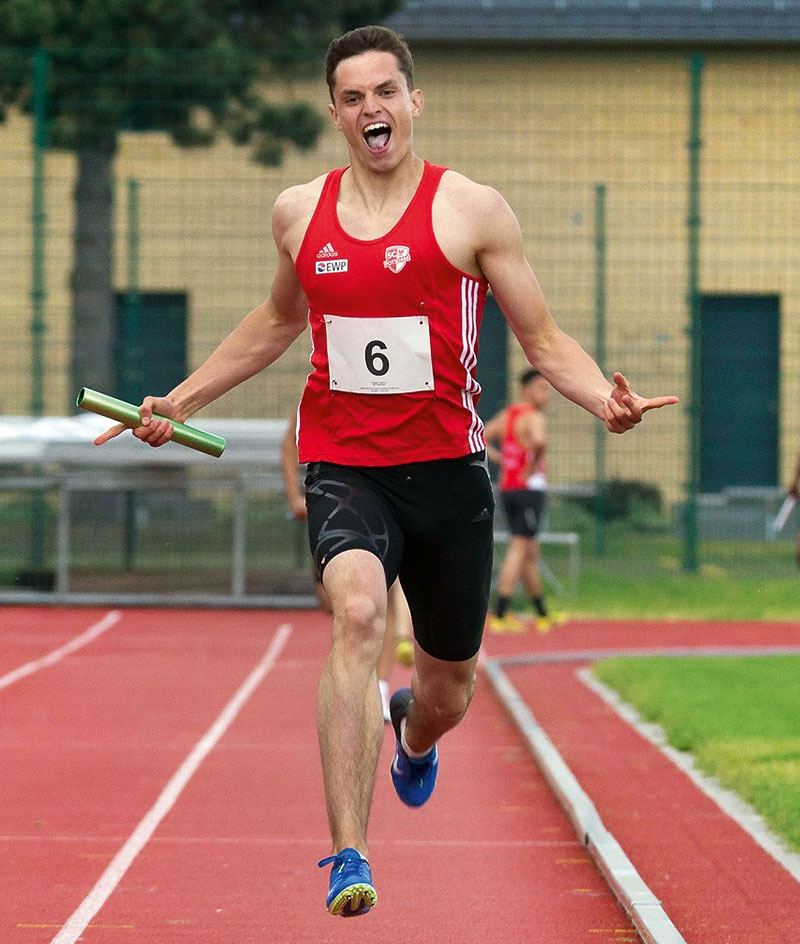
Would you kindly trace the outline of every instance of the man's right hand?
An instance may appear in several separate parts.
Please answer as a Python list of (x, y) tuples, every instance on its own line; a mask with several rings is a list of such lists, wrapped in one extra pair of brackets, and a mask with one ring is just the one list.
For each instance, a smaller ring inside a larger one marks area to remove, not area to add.
[(162, 417), (172, 417), (174, 412), (173, 402), (169, 398), (146, 396), (140, 407), (141, 426), (132, 428), (124, 424), (117, 424), (100, 435), (94, 440), (94, 444), (99, 446), (116, 437), (129, 428), (135, 437), (154, 447), (162, 446), (171, 439), (173, 432), (173, 426), (168, 419), (160, 418), (154, 419), (152, 414), (157, 413)]

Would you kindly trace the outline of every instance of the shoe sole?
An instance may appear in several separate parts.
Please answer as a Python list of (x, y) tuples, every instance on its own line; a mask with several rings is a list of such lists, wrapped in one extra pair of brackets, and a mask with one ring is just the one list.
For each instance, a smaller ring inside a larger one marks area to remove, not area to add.
[(346, 917), (360, 916), (368, 912), (377, 902), (377, 893), (374, 887), (367, 883), (357, 883), (344, 889), (332, 900), (327, 909), (331, 915)]
[(508, 627), (507, 626), (497, 627), (489, 626), (489, 632), (496, 634), (520, 634), (526, 632), (526, 627), (523, 623), (518, 626)]

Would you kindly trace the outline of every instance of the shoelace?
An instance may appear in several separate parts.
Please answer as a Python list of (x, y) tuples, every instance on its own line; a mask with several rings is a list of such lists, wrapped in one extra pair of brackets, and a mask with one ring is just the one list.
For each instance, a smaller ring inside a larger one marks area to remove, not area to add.
[(324, 858), (318, 862), (318, 867), (323, 867), (332, 863), (339, 866), (338, 870), (339, 874), (347, 875), (349, 873), (357, 872), (361, 862), (364, 861), (359, 855), (349, 852), (345, 854), (341, 853)]

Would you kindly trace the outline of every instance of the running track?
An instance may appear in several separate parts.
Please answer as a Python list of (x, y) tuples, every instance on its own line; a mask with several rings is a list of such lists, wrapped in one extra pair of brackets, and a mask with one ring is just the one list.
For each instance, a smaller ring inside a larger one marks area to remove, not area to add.
[[(328, 870), (316, 870), (316, 860), (329, 853), (314, 724), (315, 689), (328, 641), (327, 621), (317, 613), (290, 612), (8, 608), (0, 610), (0, 844), (0, 942), (194, 944), (424, 940), (435, 943), (590, 944), (637, 939), (483, 678), (466, 721), (443, 742), (440, 782), (429, 806), (409, 811), (395, 799), (388, 779), (391, 739), (387, 736), (373, 809), (371, 859), (380, 901), (370, 916), (350, 921), (329, 917), (323, 907)], [(599, 811), (690, 944), (800, 941), (800, 890), (797, 883), (681, 776), (665, 769), (666, 760), (575, 679), (575, 665), (514, 667), (510, 675), (597, 805)], [(756, 631), (733, 626), (572, 624), (547, 637), (488, 638), (490, 656), (522, 650), (681, 644), (800, 644), (800, 625), (767, 624)], [(403, 684), (406, 670), (396, 669), (395, 684)]]

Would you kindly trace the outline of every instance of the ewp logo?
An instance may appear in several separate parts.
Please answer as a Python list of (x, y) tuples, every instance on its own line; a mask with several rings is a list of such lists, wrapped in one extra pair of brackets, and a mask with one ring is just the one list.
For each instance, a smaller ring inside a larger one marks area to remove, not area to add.
[(316, 274), (328, 274), (344, 272), (348, 272), (348, 259), (333, 259), (329, 260), (317, 260), (315, 266)]

